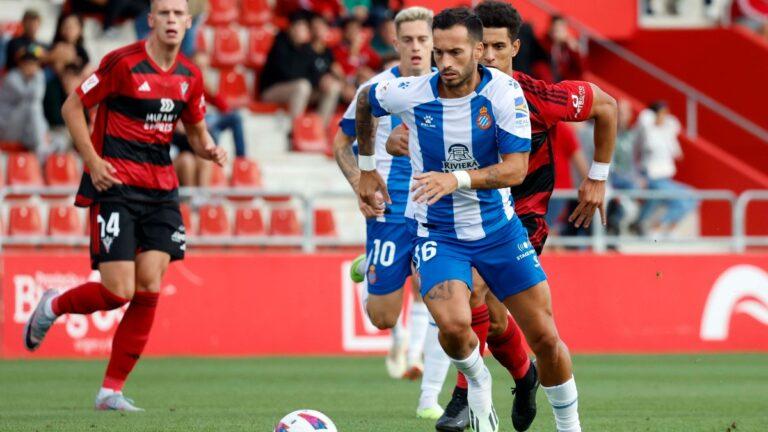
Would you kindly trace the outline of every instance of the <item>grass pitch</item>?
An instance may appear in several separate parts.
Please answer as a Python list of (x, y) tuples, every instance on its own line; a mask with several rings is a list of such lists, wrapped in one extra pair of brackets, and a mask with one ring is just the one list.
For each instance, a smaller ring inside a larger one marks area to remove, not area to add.
[[(419, 384), (388, 379), (381, 358), (298, 358), (208, 359), (185, 358), (143, 359), (126, 388), (126, 393), (148, 412), (135, 414), (93, 412), (92, 403), (105, 366), (104, 361), (0, 361), (0, 431), (269, 431), (281, 416), (295, 409), (308, 408), (323, 411), (333, 419), (341, 432), (393, 432), (434, 431), (433, 423), (414, 418)], [(741, 354), (735, 355), (660, 356), (576, 356), (575, 361), (582, 424), (585, 431), (749, 431), (768, 432), (768, 355)], [(492, 358), (486, 358), (494, 376), (494, 400), (501, 419), (501, 431), (513, 431), (509, 416), (511, 380)], [(539, 414), (531, 431), (555, 431), (552, 415), (543, 393), (539, 392)], [(452, 371), (440, 401), (446, 403), (453, 383)]]

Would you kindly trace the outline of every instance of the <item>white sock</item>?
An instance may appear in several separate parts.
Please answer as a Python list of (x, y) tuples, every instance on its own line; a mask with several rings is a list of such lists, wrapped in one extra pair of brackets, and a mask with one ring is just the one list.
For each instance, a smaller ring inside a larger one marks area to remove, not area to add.
[(422, 302), (414, 302), (410, 314), (410, 338), (407, 355), (407, 362), (409, 366), (421, 362), (422, 355), (424, 351), (425, 339), (429, 322), (429, 313), (426, 305)]
[(408, 332), (402, 323), (402, 320), (399, 318), (396, 323), (396, 325), (392, 328), (391, 332), (393, 344), (401, 346), (408, 342)]
[(53, 297), (50, 297), (43, 306), (43, 312), (46, 316), (46, 317), (50, 319), (54, 319), (58, 316), (53, 312), (52, 307), (52, 303), (53, 301), (57, 296)]
[(107, 388), (103, 387), (101, 387), (98, 393), (97, 398), (100, 399), (116, 393), (120, 394), (122, 392)]
[(479, 351), (479, 347), (476, 347), (468, 357), (464, 359), (456, 359), (450, 358), (455, 367), (466, 376), (469, 385), (468, 390), (468, 400), (471, 408), (476, 409), (477, 405), (487, 408), (492, 406), (492, 393), (491, 395), (492, 379), (491, 374), (485, 365), (482, 357)]
[(562, 384), (551, 387), (542, 387), (549, 401), (552, 406), (558, 432), (581, 432), (580, 423), (578, 413), (578, 394), (574, 378), (572, 376), (569, 380)]
[(424, 370), (421, 385), (421, 395), (419, 401), (419, 409), (433, 408), (439, 406), (438, 399), (450, 367), (450, 358), (446, 355), (439, 342), (438, 337), (438, 329), (434, 323), (428, 322), (424, 344)]

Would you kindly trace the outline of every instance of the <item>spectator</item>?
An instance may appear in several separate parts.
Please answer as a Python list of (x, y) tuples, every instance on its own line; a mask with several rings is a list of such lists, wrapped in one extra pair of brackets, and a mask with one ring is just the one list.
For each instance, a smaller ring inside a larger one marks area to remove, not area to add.
[(50, 138), (53, 148), (59, 150), (63, 150), (71, 145), (70, 136), (61, 114), (61, 109), (66, 99), (76, 88), (83, 80), (83, 68), (77, 64), (73, 63), (69, 63), (60, 71), (47, 81), (43, 101), (43, 109), (45, 117), (50, 129)]
[[(554, 190), (569, 190), (574, 188), (572, 169), (576, 170), (581, 178), (586, 178), (588, 169), (587, 162), (578, 140), (571, 126), (565, 123), (558, 123), (552, 133), (552, 141), (554, 160)], [(569, 199), (552, 198), (550, 201), (546, 216), (546, 221), (554, 235), (561, 232), (563, 222), (567, 216), (564, 211), (569, 205)]]
[(309, 45), (311, 38), (309, 27), (309, 17), (307, 11), (299, 11), (292, 14), (289, 19), (290, 23), (288, 28), (277, 35), (268, 56), (260, 81), (260, 89), (261, 99), (266, 102), (287, 104), (290, 116), (294, 118), (304, 113), (310, 101), (312, 94), (312, 80), (316, 74), (314, 65), (315, 55)]
[(514, 69), (521, 72), (549, 82), (553, 81), (550, 67), (551, 63), (549, 54), (538, 40), (531, 25), (527, 22), (523, 22), (518, 33), (518, 39), (520, 39), (520, 48), (517, 55), (514, 58)]
[(398, 58), (398, 54), (394, 46), (394, 41), (396, 37), (396, 27), (393, 19), (386, 19), (381, 21), (377, 27), (377, 30), (371, 42), (371, 45), (376, 52), (381, 58), (383, 63)]
[(381, 66), (381, 60), (378, 54), (366, 43), (364, 34), (361, 32), (362, 26), (360, 22), (352, 18), (347, 18), (342, 21), (342, 42), (334, 48), (334, 57), (340, 64), (348, 82), (358, 85), (370, 79)]
[[(648, 109), (641, 112), (637, 119), (638, 137), (638, 144), (640, 153), (641, 167), (647, 181), (647, 189), (661, 191), (676, 191), (684, 195), (686, 191), (690, 191), (690, 187), (673, 180), (676, 170), (675, 160), (682, 159), (682, 152), (677, 137), (681, 129), (679, 121), (671, 114), (666, 103), (662, 101), (658, 101), (651, 104)], [(684, 217), (696, 208), (696, 200), (684, 196), (670, 199), (647, 199), (641, 210), (638, 220), (632, 228), (642, 234), (649, 228), (655, 233), (669, 234)], [(655, 213), (662, 204), (667, 208), (659, 220), (654, 219)]]
[[(343, 6), (340, 0), (299, 0), (298, 4), (302, 9), (311, 11), (324, 17), (327, 22), (333, 22), (335, 19), (343, 14)], [(292, 3), (288, 1), (278, 1), (278, 8), (280, 7), (280, 3)], [(295, 13), (297, 10), (291, 10), (291, 13)]]
[(83, 42), (83, 20), (79, 15), (71, 14), (62, 14), (59, 18), (49, 54), (48, 62), (55, 72), (61, 73), (66, 66), (71, 65), (75, 65), (88, 74), (88, 66), (90, 58)]
[(41, 19), (39, 13), (33, 9), (27, 9), (24, 13), (22, 19), (22, 34), (10, 40), (6, 47), (6, 57), (5, 70), (9, 71), (17, 66), (18, 51), (26, 48), (35, 43), (37, 47), (43, 50), (41, 54), (41, 60), (45, 58), (45, 54), (44, 45), (37, 40), (36, 37), (41, 24)]
[[(618, 127), (615, 151), (609, 179), (611, 187), (617, 190), (635, 190), (641, 187), (641, 181), (637, 166), (635, 145), (637, 141), (638, 129), (632, 127), (633, 112), (630, 103), (625, 99), (620, 99), (618, 103)], [(608, 204), (608, 232), (612, 234), (619, 234), (631, 220), (636, 218), (639, 207), (634, 200), (626, 197), (619, 197)]]
[[(221, 96), (212, 90), (206, 81), (204, 92), (205, 99), (208, 104), (209, 108), (206, 115), (206, 123), (211, 134), (214, 140), (218, 144), (220, 135), (223, 131), (230, 130), (232, 133), (236, 157), (245, 157), (246, 154), (243, 127), (243, 120), (240, 114), (237, 110), (233, 110)], [(206, 53), (201, 51), (195, 54), (193, 61), (204, 74), (209, 69), (210, 61)]]
[(344, 0), (344, 5), (350, 16), (358, 21), (362, 23), (368, 20), (370, 11), (372, 6), (371, 0)]
[(571, 33), (567, 23), (563, 17), (559, 15), (555, 15), (551, 17), (550, 27), (547, 36), (547, 40), (551, 61), (551, 65), (553, 82), (559, 82), (565, 80), (582, 80), (584, 69), (584, 59), (577, 41)]
[(314, 56), (313, 65), (313, 73), (310, 80), (313, 87), (311, 102), (318, 104), (318, 110), (321, 116), (327, 123), (336, 109), (340, 94), (345, 83), (341, 66), (335, 61), (332, 51), (327, 45), (329, 29), (328, 23), (323, 16), (315, 14), (311, 17), (310, 26), (311, 37), (310, 48)]
[(45, 76), (41, 66), (41, 59), (44, 49), (35, 43), (30, 43), (15, 50), (15, 61), (16, 67), (7, 73), (0, 89), (0, 140), (21, 142), (27, 149), (36, 153), (42, 158), (46, 156), (48, 151), (47, 138), (48, 127), (43, 110), (43, 99), (45, 88)]

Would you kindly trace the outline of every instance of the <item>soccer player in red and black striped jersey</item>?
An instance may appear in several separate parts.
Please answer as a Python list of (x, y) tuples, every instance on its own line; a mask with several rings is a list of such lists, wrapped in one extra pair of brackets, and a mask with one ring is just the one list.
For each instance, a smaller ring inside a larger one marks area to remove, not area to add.
[[(57, 317), (63, 314), (87, 314), (128, 306), (114, 336), (110, 360), (95, 405), (98, 410), (138, 411), (131, 401), (123, 396), (122, 389), (127, 377), (143, 352), (153, 323), (162, 277), (171, 261), (183, 259), (185, 248), (185, 231), (178, 203), (178, 182), (169, 153), (172, 133), (179, 119), (183, 122), (191, 146), (197, 155), (222, 165), (226, 160), (227, 154), (216, 146), (208, 132), (204, 121), (205, 105), (201, 72), (179, 52), (182, 39), (191, 22), (186, 0), (152, 0), (148, 18), (151, 32), (148, 38), (107, 54), (96, 71), (68, 98), (62, 109), (62, 114), (86, 167), (76, 199), (76, 205), (90, 207), (91, 251), (92, 268), (100, 270), (101, 282), (90, 282), (71, 289), (59, 295), (54, 291), (46, 291), (25, 328), (25, 346), (31, 350), (36, 349)], [(99, 105), (93, 132), (89, 133), (83, 110)]]

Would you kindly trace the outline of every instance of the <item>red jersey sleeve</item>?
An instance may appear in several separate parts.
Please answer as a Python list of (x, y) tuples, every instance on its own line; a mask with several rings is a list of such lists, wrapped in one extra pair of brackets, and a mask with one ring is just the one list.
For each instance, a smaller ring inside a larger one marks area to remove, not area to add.
[(85, 108), (91, 108), (116, 92), (117, 86), (121, 81), (124, 68), (121, 65), (121, 58), (117, 53), (113, 52), (104, 57), (101, 62), (98, 69), (87, 78), (83, 82), (76, 90)]
[(196, 71), (193, 77), (193, 82), (190, 88), (190, 96), (184, 109), (182, 112), (181, 117), (182, 122), (186, 124), (194, 124), (198, 123), (204, 119), (206, 111), (206, 103), (204, 93), (203, 79), (200, 73)]
[(582, 81), (563, 81), (555, 84), (546, 84), (546, 93), (555, 96), (551, 98), (546, 97), (542, 99), (543, 102), (540, 107), (542, 114), (548, 124), (552, 125), (560, 121), (571, 122), (578, 122), (587, 120), (592, 109), (593, 93), (591, 86), (588, 82)]

